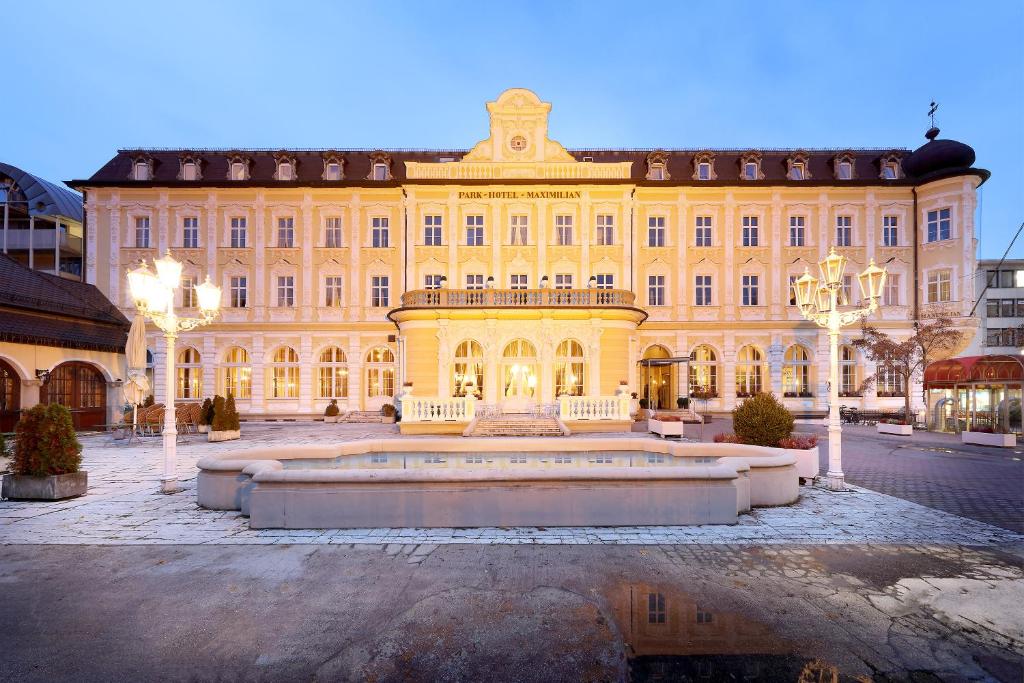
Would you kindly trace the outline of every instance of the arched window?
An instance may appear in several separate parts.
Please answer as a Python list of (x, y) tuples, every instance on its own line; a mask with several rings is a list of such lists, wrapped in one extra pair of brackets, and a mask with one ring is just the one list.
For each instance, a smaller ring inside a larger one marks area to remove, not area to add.
[(792, 345), (785, 351), (782, 376), (784, 396), (789, 397), (808, 397), (812, 396), (810, 385), (810, 357), (808, 352), (802, 345)]
[(299, 398), (299, 356), (291, 347), (284, 346), (277, 349), (272, 358), (269, 380), (270, 398)]
[(42, 387), (41, 396), (43, 403), (58, 403), (65, 406), (71, 411), (73, 424), (76, 430), (103, 424), (105, 420), (106, 404), (106, 381), (98, 369), (89, 363), (79, 362), (64, 362), (51, 371)]
[(386, 347), (374, 347), (368, 353), (366, 358), (367, 394), (368, 398), (391, 397), (395, 395), (395, 379), (394, 356), (391, 350)]
[(12, 431), (19, 418), (20, 398), (20, 378), (11, 365), (0, 359), (0, 431), (5, 432)]
[(331, 346), (324, 349), (320, 354), (318, 368), (318, 398), (348, 398), (348, 377), (347, 358), (344, 352), (338, 347)]
[(251, 399), (251, 369), (248, 352), (240, 347), (230, 347), (225, 355), (225, 361), (222, 368), (222, 381), (224, 393), (233, 395), (237, 399)]
[(713, 349), (706, 345), (701, 345), (694, 349), (689, 367), (689, 382), (691, 395), (704, 396), (711, 398), (718, 396), (718, 384), (717, 357)]
[(570, 339), (562, 341), (556, 349), (554, 374), (555, 393), (556, 397), (564, 394), (582, 396), (585, 392), (585, 365), (583, 347), (579, 342)]
[(182, 399), (194, 399), (202, 396), (202, 371), (200, 367), (200, 361), (201, 357), (198, 351), (192, 347), (185, 347), (178, 352), (176, 365), (177, 373), (177, 380), (176, 397)]
[(840, 378), (839, 395), (849, 397), (860, 396), (858, 376), (857, 359), (856, 351), (853, 347), (844, 345), (840, 347)]
[(753, 346), (745, 346), (737, 353), (736, 378), (736, 397), (748, 397), (763, 391), (764, 373), (764, 357), (761, 351)]
[(453, 395), (458, 396), (464, 396), (472, 394), (478, 397), (482, 396), (484, 376), (483, 371), (483, 350), (480, 344), (471, 340), (462, 341), (456, 348), (453, 368), (454, 374)]
[(537, 386), (537, 355), (535, 345), (524, 339), (517, 339), (508, 343), (503, 352), (503, 394), (505, 399), (528, 399), (535, 397)]

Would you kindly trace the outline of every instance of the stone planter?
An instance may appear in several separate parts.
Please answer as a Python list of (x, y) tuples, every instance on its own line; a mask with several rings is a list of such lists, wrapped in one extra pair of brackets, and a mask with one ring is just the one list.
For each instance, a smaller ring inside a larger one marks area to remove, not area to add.
[(323, 419), (324, 423), (337, 423), (339, 419), (338, 415), (331, 416), (325, 415)]
[(232, 440), (236, 440), (240, 438), (240, 430), (211, 431), (207, 432), (208, 442), (218, 442)]
[(786, 452), (793, 455), (797, 458), (796, 468), (800, 478), (810, 480), (814, 479), (819, 474), (819, 448), (816, 446), (810, 449), (785, 449)]
[(1016, 446), (1016, 434), (1000, 434), (990, 433), (965, 431), (961, 433), (962, 442), (966, 444), (974, 444), (979, 445), (1010, 448)]
[(199, 425), (198, 426), (198, 433), (208, 433), (210, 430), (210, 426), (201, 424)]
[(877, 433), (885, 434), (909, 436), (913, 434), (913, 429), (912, 425), (899, 424), (877, 423), (876, 426)]
[(87, 490), (87, 471), (40, 477), (8, 474), (4, 476), (2, 486), (2, 496), (7, 499), (24, 500), (39, 500), (52, 501), (80, 496), (85, 494)]
[(384, 424), (393, 424), (397, 421), (396, 420), (395, 416), (382, 416), (381, 421)]

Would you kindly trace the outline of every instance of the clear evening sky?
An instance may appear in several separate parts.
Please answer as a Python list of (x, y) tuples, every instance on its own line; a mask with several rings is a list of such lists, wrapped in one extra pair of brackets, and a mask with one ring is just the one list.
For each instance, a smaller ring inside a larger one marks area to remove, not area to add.
[[(982, 187), (978, 219), (979, 257), (999, 257), (1023, 219), (1024, 2), (741, 2), (731, 3), (557, 2), (219, 2), (34, 2), (7, 3), (3, 11), (5, 101), (0, 107), (4, 133), (0, 159), (52, 180), (88, 177), (122, 147), (361, 147), (467, 148), (487, 134), (486, 102), (508, 87), (528, 87), (553, 104), (550, 135), (568, 147), (916, 147), (924, 142), (929, 101), (938, 100), (941, 134), (970, 144), (993, 177)], [(1024, 237), (1010, 254), (1024, 258)]]

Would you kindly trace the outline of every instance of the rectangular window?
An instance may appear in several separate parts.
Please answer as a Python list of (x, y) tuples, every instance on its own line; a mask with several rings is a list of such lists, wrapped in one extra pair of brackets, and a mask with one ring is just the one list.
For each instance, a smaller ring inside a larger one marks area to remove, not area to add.
[(752, 162), (748, 162), (744, 164), (744, 180), (757, 180), (758, 175), (757, 164)]
[(278, 180), (285, 181), (289, 181), (293, 179), (292, 168), (292, 164), (288, 162), (281, 162), (278, 166)]
[(1001, 317), (1000, 306), (1000, 299), (989, 299), (986, 303), (986, 314), (988, 318), (994, 318)]
[(471, 290), (480, 290), (484, 289), (484, 276), (481, 274), (468, 274), (466, 277), (466, 289)]
[(244, 217), (232, 217), (230, 220), (230, 244), (231, 248), (245, 248), (247, 245), (247, 219)]
[(197, 304), (197, 297), (195, 289), (195, 278), (191, 277), (182, 277), (181, 281), (182, 289), (182, 306), (185, 308), (195, 308)]
[(510, 244), (524, 246), (528, 244), (528, 216), (524, 214), (510, 215)]
[(794, 247), (801, 247), (806, 246), (805, 233), (805, 217), (801, 216), (791, 216), (789, 222), (789, 246)]
[(742, 219), (742, 245), (746, 247), (755, 247), (759, 245), (759, 219), (755, 216), (744, 216)]
[(327, 164), (326, 175), (326, 180), (333, 181), (341, 180), (341, 164), (336, 162), (331, 162)]
[(883, 216), (883, 227), (882, 240), (883, 246), (892, 247), (898, 246), (898, 217), (893, 215)]
[(950, 208), (927, 211), (927, 242), (933, 242), (951, 239)]
[(427, 246), (438, 246), (442, 245), (442, 217), (439, 215), (426, 215), (424, 218), (424, 240), (423, 244)]
[(853, 275), (844, 275), (842, 280), (841, 297), (840, 305), (850, 305), (854, 303), (853, 294)]
[(838, 179), (843, 180), (848, 180), (852, 179), (852, 163), (848, 161), (843, 161), (838, 164)]
[(695, 219), (695, 246), (702, 247), (708, 247), (712, 246), (712, 216), (697, 216)]
[(560, 215), (555, 216), (556, 238), (556, 245), (569, 246), (573, 244), (573, 217), (570, 215)]
[(931, 272), (928, 276), (927, 283), (927, 294), (929, 303), (948, 302), (951, 300), (951, 273), (948, 269)]
[(237, 181), (242, 181), (246, 179), (246, 164), (242, 162), (231, 162), (231, 179)]
[(695, 306), (712, 306), (712, 275), (697, 275), (695, 278)]
[(510, 274), (510, 288), (514, 290), (523, 290), (528, 289), (528, 278), (527, 274)]
[(610, 214), (599, 214), (596, 218), (596, 245), (610, 245), (614, 244), (614, 216)]
[(1015, 303), (1013, 299), (1003, 299), (1001, 302), (1001, 317), (1014, 317), (1015, 313)]
[(372, 235), (371, 233), (372, 247), (377, 248), (385, 248), (389, 247), (389, 218), (385, 217), (373, 217), (371, 221)]
[(247, 305), (247, 276), (232, 276), (230, 279), (230, 306), (233, 308), (245, 308)]
[(290, 248), (294, 247), (294, 220), (292, 217), (278, 218), (277, 243), (278, 248)]
[(150, 218), (140, 216), (135, 218), (135, 247), (140, 248), (149, 248), (150, 244)]
[(702, 181), (710, 180), (711, 176), (711, 164), (707, 162), (702, 162), (698, 164), (698, 179)]
[(852, 242), (852, 218), (849, 216), (838, 216), (836, 219), (836, 246), (845, 247), (851, 246)]
[(438, 274), (426, 274), (424, 277), (424, 288), (430, 290), (440, 289), (442, 282), (442, 275)]
[(900, 278), (899, 274), (887, 274), (883, 295), (883, 303), (887, 306), (896, 306), (900, 305), (900, 298), (899, 294), (900, 286)]
[(666, 607), (664, 594), (658, 593), (648, 593), (648, 624), (664, 624), (666, 621)]
[(572, 289), (573, 285), (573, 278), (572, 274), (555, 274), (555, 289)]
[(329, 248), (339, 248), (343, 246), (342, 218), (338, 217), (328, 217), (325, 221), (325, 246)]
[(1017, 286), (1016, 283), (1020, 278), (1015, 278), (1015, 271), (1011, 270), (1001, 270), (999, 273), (999, 288), (1011, 288)]
[(742, 306), (755, 306), (759, 305), (758, 279), (758, 275), (742, 275)]
[(198, 217), (185, 217), (183, 220), (183, 248), (199, 248), (199, 238)]
[(665, 217), (649, 217), (648, 224), (648, 247), (665, 247)]
[(388, 178), (388, 166), (384, 163), (375, 163), (373, 166), (373, 179), (376, 181), (386, 181)]
[(795, 284), (798, 278), (798, 275), (789, 275), (789, 279), (788, 298), (790, 306), (795, 306), (797, 302), (796, 301), (796, 295)]
[(898, 175), (896, 162), (885, 162), (883, 169), (883, 178), (888, 180), (897, 179)]
[(789, 173), (789, 179), (794, 180), (803, 180), (805, 176), (805, 169), (804, 164), (798, 162), (791, 165)]
[(665, 306), (665, 275), (650, 275), (648, 278), (648, 305), (653, 306)]
[(325, 307), (343, 307), (342, 288), (342, 276), (327, 276), (325, 279)]
[(182, 180), (187, 181), (193, 181), (197, 180), (197, 168), (195, 162), (187, 162), (183, 164), (182, 171)]
[(597, 289), (614, 289), (614, 274), (599, 274), (596, 275), (597, 281)]
[(294, 307), (294, 276), (277, 276), (277, 307)]
[(471, 246), (482, 246), (484, 243), (483, 215), (468, 215), (466, 218), (466, 245)]
[(389, 306), (389, 276), (373, 276), (371, 279), (371, 307), (385, 307)]

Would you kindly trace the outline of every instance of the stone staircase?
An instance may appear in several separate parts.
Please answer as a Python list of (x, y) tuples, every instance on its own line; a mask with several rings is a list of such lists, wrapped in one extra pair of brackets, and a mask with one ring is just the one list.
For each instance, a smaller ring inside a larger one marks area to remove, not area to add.
[(543, 437), (551, 437), (567, 435), (568, 431), (556, 417), (539, 417), (523, 415), (500, 415), (491, 417), (482, 417), (477, 419), (466, 430), (465, 436), (510, 437), (518, 436)]
[(338, 423), (380, 423), (382, 418), (382, 413), (378, 410), (376, 411), (350, 411), (339, 416)]

